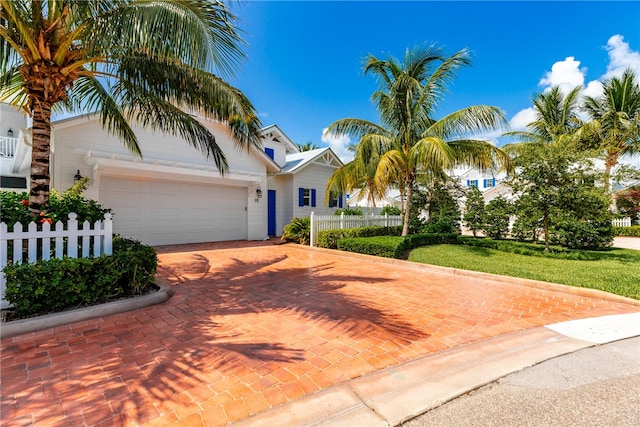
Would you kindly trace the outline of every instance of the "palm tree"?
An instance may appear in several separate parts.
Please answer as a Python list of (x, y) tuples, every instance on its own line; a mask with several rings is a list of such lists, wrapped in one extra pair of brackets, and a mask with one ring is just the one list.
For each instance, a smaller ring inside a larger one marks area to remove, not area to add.
[[(504, 133), (503, 136), (518, 139), (519, 142), (544, 144), (553, 143), (569, 143), (568, 138), (581, 128), (584, 124), (578, 114), (581, 87), (576, 87), (564, 96), (559, 86), (553, 86), (548, 92), (537, 94), (533, 99), (536, 120), (527, 125), (528, 131), (517, 131)], [(509, 149), (517, 148), (517, 145), (509, 145)]]
[(596, 144), (598, 151), (604, 154), (605, 162), (605, 187), (609, 192), (611, 171), (618, 163), (620, 157), (627, 155), (635, 155), (640, 153), (640, 84), (638, 78), (631, 69), (627, 69), (620, 78), (614, 77), (603, 82), (603, 95), (596, 98), (587, 96), (584, 100), (583, 108), (590, 116), (592, 120), (588, 125), (587, 135), (591, 136)]
[(550, 226), (554, 208), (562, 203), (560, 191), (566, 181), (567, 171), (571, 162), (571, 153), (575, 153), (575, 144), (584, 125), (578, 114), (581, 87), (576, 87), (565, 95), (558, 86), (553, 86), (548, 92), (537, 94), (533, 99), (536, 120), (527, 125), (528, 131), (517, 131), (504, 133), (503, 136), (517, 139), (517, 142), (503, 146), (504, 150), (514, 155), (514, 164), (520, 169), (511, 184), (515, 189), (526, 194), (527, 198), (535, 203), (535, 207), (541, 212), (545, 245), (545, 250), (549, 251)]
[(307, 142), (303, 144), (296, 144), (296, 146), (300, 152), (311, 151), (319, 148), (316, 144), (310, 141)]
[(445, 175), (445, 171), (458, 164), (465, 164), (482, 170), (499, 166), (510, 167), (510, 159), (505, 153), (490, 143), (472, 138), (473, 134), (506, 126), (503, 112), (496, 107), (482, 105), (467, 107), (436, 120), (433, 116), (458, 68), (471, 64), (467, 50), (462, 50), (449, 57), (444, 56), (437, 47), (407, 50), (403, 63), (392, 57), (381, 60), (372, 55), (366, 59), (364, 74), (372, 73), (379, 81), (379, 88), (373, 95), (373, 100), (380, 116), (381, 125), (363, 119), (347, 118), (339, 120), (329, 126), (328, 131), (338, 135), (348, 135), (353, 139), (359, 141), (356, 156), (366, 163), (373, 153), (381, 153), (374, 176), (377, 188), (385, 189), (396, 184), (406, 194), (406, 203), (402, 235), (408, 235), (412, 193), (418, 174)]
[(228, 124), (235, 141), (241, 147), (259, 146), (259, 121), (252, 105), (243, 93), (215, 74), (231, 76), (244, 56), (241, 50), (242, 41), (235, 26), (235, 18), (221, 1), (213, 0), (0, 0), (0, 100), (23, 110), (33, 118), (31, 176), (29, 208), (35, 214), (48, 206), (50, 174), (49, 167), (52, 111), (97, 111), (104, 128), (121, 139), (132, 153), (141, 156), (137, 140), (128, 122), (135, 121), (154, 130), (182, 137), (214, 161), (222, 174), (227, 168), (227, 162), (213, 135), (188, 112), (196, 111), (211, 119)]
[(327, 186), (331, 191), (326, 192), (327, 202), (331, 192), (336, 192), (340, 193), (354, 189), (360, 189), (356, 198), (358, 201), (366, 198), (370, 205), (375, 208), (377, 199), (382, 198), (386, 193), (386, 187), (379, 185), (375, 178), (376, 172), (380, 158), (381, 153), (377, 152), (371, 153), (367, 156), (356, 151), (363, 146), (353, 146), (349, 148), (357, 152), (354, 159), (335, 171), (329, 179)]

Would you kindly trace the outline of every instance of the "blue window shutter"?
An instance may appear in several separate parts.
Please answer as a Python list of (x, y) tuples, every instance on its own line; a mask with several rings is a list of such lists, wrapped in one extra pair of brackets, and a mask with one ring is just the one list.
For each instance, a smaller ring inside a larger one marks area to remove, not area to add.
[(304, 206), (304, 188), (299, 188), (299, 201), (298, 206), (300, 207)]
[(274, 159), (274, 149), (270, 148), (265, 148), (265, 153), (272, 159)]
[(492, 187), (495, 187), (496, 183), (496, 181), (495, 176), (492, 180)]
[(311, 189), (311, 207), (316, 207), (316, 191), (315, 189)]
[(342, 193), (339, 193), (338, 196), (338, 200), (339, 208), (342, 208), (343, 206), (343, 200), (342, 195), (343, 197)]
[(467, 187), (470, 187), (470, 180), (467, 180)]
[(329, 197), (329, 202), (328, 207), (330, 208), (335, 207), (334, 204), (333, 196), (333, 192), (331, 191), (330, 190)]

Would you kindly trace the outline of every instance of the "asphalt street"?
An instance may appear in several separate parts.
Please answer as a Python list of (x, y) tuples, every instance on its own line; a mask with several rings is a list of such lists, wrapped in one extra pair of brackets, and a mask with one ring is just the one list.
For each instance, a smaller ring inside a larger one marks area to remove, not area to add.
[(507, 376), (495, 382), (468, 393), (403, 424), (404, 427), (432, 426), (562, 426), (640, 426), (640, 336), (588, 348), (555, 358)]

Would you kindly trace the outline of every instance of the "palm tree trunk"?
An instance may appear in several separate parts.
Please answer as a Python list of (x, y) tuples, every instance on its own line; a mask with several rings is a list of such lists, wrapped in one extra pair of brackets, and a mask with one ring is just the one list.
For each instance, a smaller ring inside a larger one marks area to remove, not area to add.
[(30, 182), (29, 209), (32, 215), (36, 216), (48, 207), (50, 186), (50, 160), (51, 114), (51, 105), (43, 102), (38, 102), (34, 104), (33, 113), (32, 140), (32, 153)]
[(549, 251), (549, 215), (548, 210), (546, 207), (544, 210), (544, 233), (545, 251)]
[(407, 236), (409, 231), (410, 215), (411, 215), (410, 211), (412, 206), (412, 185), (407, 185), (406, 194), (406, 203), (405, 207), (403, 225), (402, 236)]
[(610, 195), (611, 189), (611, 182), (610, 184), (611, 176), (611, 171), (613, 167), (617, 162), (617, 159), (607, 158), (605, 162), (604, 181), (605, 192)]

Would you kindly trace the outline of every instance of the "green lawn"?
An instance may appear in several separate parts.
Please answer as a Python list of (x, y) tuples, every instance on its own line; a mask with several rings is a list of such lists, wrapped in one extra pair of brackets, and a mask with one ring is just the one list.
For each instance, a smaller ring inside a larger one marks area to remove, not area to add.
[(591, 260), (571, 260), (514, 254), (485, 248), (459, 245), (434, 245), (414, 249), (410, 252), (409, 260), (422, 263), (490, 273), (596, 289), (640, 300), (640, 251), (621, 249), (613, 249), (601, 252), (590, 252)]

